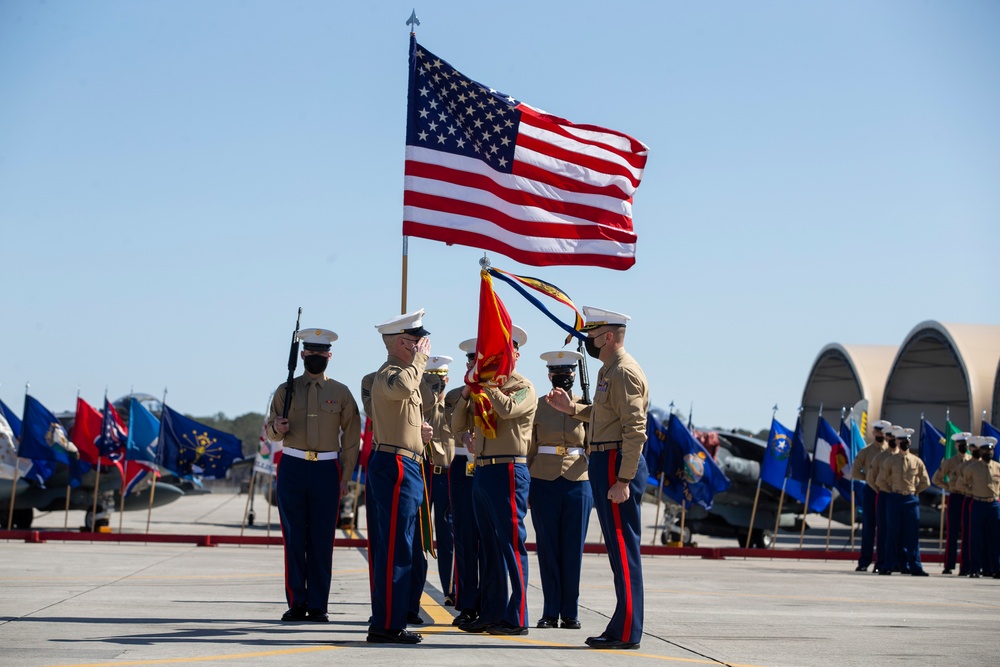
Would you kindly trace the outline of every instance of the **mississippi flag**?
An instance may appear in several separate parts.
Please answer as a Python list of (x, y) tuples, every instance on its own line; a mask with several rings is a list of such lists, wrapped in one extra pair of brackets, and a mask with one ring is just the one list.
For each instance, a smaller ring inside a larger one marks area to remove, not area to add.
[(642, 178), (649, 148), (623, 133), (591, 125), (578, 125), (548, 114), (472, 80), (424, 48), (411, 35), (404, 199), (403, 236), (413, 236), (496, 251), (527, 265), (588, 265), (623, 270), (634, 265), (636, 236), (632, 224), (632, 197)]

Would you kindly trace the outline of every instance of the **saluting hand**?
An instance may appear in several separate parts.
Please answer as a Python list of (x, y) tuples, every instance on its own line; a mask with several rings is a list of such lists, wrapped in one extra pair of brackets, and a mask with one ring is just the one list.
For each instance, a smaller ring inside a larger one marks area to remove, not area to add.
[(569, 414), (573, 413), (571, 398), (567, 392), (561, 388), (553, 388), (545, 397), (546, 402), (551, 406), (557, 410), (564, 413)]
[(423, 337), (418, 340), (414, 347), (415, 352), (420, 352), (425, 354), (429, 356), (431, 349), (431, 345), (430, 341), (428, 337)]
[(276, 432), (280, 434), (286, 434), (289, 430), (289, 423), (288, 418), (276, 417), (273, 423), (273, 427)]

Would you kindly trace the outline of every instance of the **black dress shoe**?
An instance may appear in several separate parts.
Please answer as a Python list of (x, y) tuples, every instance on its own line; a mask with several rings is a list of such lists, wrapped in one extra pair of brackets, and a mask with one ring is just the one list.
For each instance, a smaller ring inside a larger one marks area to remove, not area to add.
[(307, 610), (303, 607), (293, 606), (284, 613), (280, 619), (284, 622), (295, 622), (307, 620)]
[(972, 573), (967, 576), (970, 578), (980, 578), (981, 575), (978, 573)]
[(925, 577), (930, 575), (925, 571), (921, 569), (922, 570), (911, 570), (910, 572), (911, 576), (916, 576)]
[(425, 622), (423, 618), (419, 614), (411, 612), (407, 614), (407, 625), (423, 625)]
[(858, 565), (855, 569), (856, 572), (867, 572), (867, 566)]
[(515, 626), (505, 621), (497, 624), (490, 625), (486, 630), (487, 633), (493, 635), (525, 635), (529, 634), (528, 627)]
[(473, 610), (463, 610), (452, 622), (452, 626), (460, 626), (463, 624), (468, 624), (474, 622), (478, 617), (478, 613)]
[(881, 570), (877, 573), (880, 575), (888, 576), (892, 574), (892, 571), (888, 570)]
[(307, 620), (313, 622), (319, 622), (324, 623), (329, 622), (328, 613), (317, 610), (308, 610), (307, 615)]
[(949, 575), (953, 573), (953, 570), (949, 568), (947, 568), (942, 571), (943, 576), (944, 575)]
[(536, 628), (549, 629), (557, 627), (558, 623), (558, 619), (552, 617), (544, 616), (537, 622)]
[(596, 649), (604, 649), (627, 650), (640, 648), (640, 643), (627, 642), (602, 636), (597, 637), (591, 637), (587, 638), (586, 643), (589, 647)]
[(579, 620), (575, 618), (571, 618), (567, 619), (565, 617), (562, 621), (561, 627), (565, 629), (572, 629), (576, 630), (581, 628), (581, 624)]
[(455, 606), (455, 602), (453, 597), (447, 594), (444, 598), (444, 606), (448, 606), (453, 607)]
[(369, 643), (417, 644), (422, 641), (422, 635), (410, 632), (404, 629), (400, 630), (388, 630), (369, 627), (368, 634), (366, 640)]
[(458, 625), (459, 629), (465, 632), (474, 633), (483, 633), (494, 624), (493, 622), (485, 621), (481, 619), (477, 619)]

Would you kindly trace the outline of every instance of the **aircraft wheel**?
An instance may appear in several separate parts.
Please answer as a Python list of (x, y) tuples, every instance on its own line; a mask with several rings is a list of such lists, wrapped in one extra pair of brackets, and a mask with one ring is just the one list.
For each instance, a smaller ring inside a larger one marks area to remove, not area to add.
[[(30, 508), (14, 509), (12, 520), (12, 525), (13, 529), (25, 530), (30, 529), (33, 519), (33, 510)], [(8, 529), (7, 522), (9, 508), (2, 511), (2, 518), (0, 518), (0, 528)]]
[(247, 525), (252, 526), (254, 525), (255, 515), (254, 511), (250, 510), (247, 516)]
[(660, 538), (661, 544), (665, 546), (669, 543), (669, 539), (667, 531), (661, 531), (660, 534)]
[(758, 529), (753, 531), (751, 538), (751, 546), (756, 548), (767, 549), (772, 548), (774, 544), (774, 535), (773, 531), (766, 529)]

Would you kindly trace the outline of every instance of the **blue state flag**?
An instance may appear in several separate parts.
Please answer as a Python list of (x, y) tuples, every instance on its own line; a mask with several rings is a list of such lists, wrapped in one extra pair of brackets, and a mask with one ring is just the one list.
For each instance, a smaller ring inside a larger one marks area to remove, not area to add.
[[(862, 482), (853, 479), (853, 473), (849, 467), (844, 477), (838, 480), (836, 487), (844, 497), (850, 497), (852, 490), (856, 498), (860, 499), (863, 492), (863, 486)], [(842, 418), (840, 425), (840, 437), (846, 446), (848, 462), (851, 467), (859, 450), (854, 449), (855, 444), (852, 438), (850, 420), (846, 420)]]
[(241, 440), (235, 436), (210, 427), (182, 415), (164, 405), (163, 410), (158, 452), (159, 456), (158, 465), (182, 477), (198, 475), (208, 478), (223, 478), (232, 463), (243, 458)]
[(793, 432), (772, 417), (772, 423), (765, 452), (763, 458), (760, 471), (760, 480), (778, 489), (782, 489), (788, 469), (788, 465), (792, 446)]
[(148, 468), (152, 468), (156, 465), (158, 441), (160, 430), (160, 421), (137, 400), (133, 396), (130, 400), (129, 411), (129, 429), (126, 444), (126, 460), (136, 462)]
[(648, 412), (646, 429), (647, 437), (647, 443), (643, 450), (643, 456), (646, 461), (650, 483), (659, 484), (660, 474), (664, 472), (664, 466), (665, 444), (667, 440), (665, 426), (652, 412)]
[(792, 448), (789, 461), (789, 476), (785, 487), (786, 493), (800, 502), (804, 503), (806, 499), (806, 493), (809, 492), (809, 512), (821, 512), (828, 506), (831, 500), (831, 492), (822, 486), (810, 487), (811, 470), (812, 466), (810, 456), (805, 449), (801, 418), (798, 417), (793, 435)]
[(10, 426), (13, 432), (15, 439), (19, 440), (21, 436), (22, 426), (22, 420), (0, 399), (0, 411)]
[(664, 490), (670, 498), (685, 506), (690, 506), (695, 503), (707, 509), (711, 508), (715, 494), (727, 490), (731, 484), (713, 458), (675, 415), (671, 413), (665, 433), (658, 431), (656, 436), (665, 435), (663, 446), (664, 454), (662, 460), (665, 479)]
[(928, 476), (932, 478), (939, 468), (944, 457), (947, 441), (943, 434), (939, 431), (926, 419), (921, 419), (920, 427), (919, 442), (920, 456), (926, 467)]
[(83, 470), (77, 449), (69, 440), (66, 430), (54, 415), (38, 401), (26, 394), (20, 442), (18, 448), (18, 457), (32, 460), (33, 466), (25, 476), (44, 486), (55, 470), (57, 464), (63, 464), (69, 467), (69, 484), (73, 487), (79, 486)]
[(998, 441), (1000, 441), (1000, 430), (987, 421), (983, 420), (981, 424), (981, 436), (993, 437), (998, 438)]

